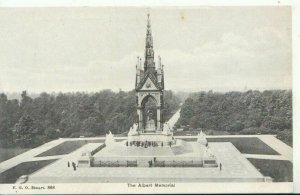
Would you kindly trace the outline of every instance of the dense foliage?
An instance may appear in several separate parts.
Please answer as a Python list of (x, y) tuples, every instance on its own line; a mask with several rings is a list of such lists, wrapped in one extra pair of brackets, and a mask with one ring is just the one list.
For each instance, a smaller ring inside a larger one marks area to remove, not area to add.
[[(4, 93), (0, 94), (0, 146), (5, 147), (17, 146), (28, 147), (39, 145), (53, 139), (60, 137), (68, 137), (91, 136), (103, 135), (109, 131), (115, 134), (119, 134), (129, 130), (137, 118), (136, 113), (136, 100), (134, 91), (128, 92), (121, 91), (117, 93), (107, 90), (91, 94), (85, 93), (65, 93), (53, 94), (41, 93), (38, 97), (32, 98), (23, 90), (20, 101), (14, 99), (10, 101)], [(170, 91), (165, 91), (165, 109), (162, 110), (165, 116), (164, 120), (168, 120), (172, 114), (179, 106), (180, 100)]]
[(219, 130), (226, 131), (232, 134), (276, 134), (278, 138), (291, 145), (292, 145), (292, 92), (284, 90), (253, 91), (244, 92), (230, 92), (226, 93), (202, 92), (193, 94), (182, 104), (181, 116), (177, 124), (177, 126), (194, 129), (201, 128), (205, 130)]

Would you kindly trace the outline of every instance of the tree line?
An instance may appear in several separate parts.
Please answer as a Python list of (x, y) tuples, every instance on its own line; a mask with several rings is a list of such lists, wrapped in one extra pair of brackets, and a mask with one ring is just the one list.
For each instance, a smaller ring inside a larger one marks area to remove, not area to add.
[[(109, 130), (114, 134), (126, 133), (137, 119), (136, 110), (136, 100), (134, 91), (127, 92), (121, 91), (117, 93), (109, 90), (105, 90), (95, 93), (62, 93), (54, 94), (42, 93), (38, 96), (34, 98), (28, 95), (26, 91), (22, 92), (20, 100), (14, 99), (8, 99), (6, 94), (0, 93), (0, 147), (12, 147), (16, 146), (27, 147), (33, 147), (54, 139), (61, 137), (98, 136), (105, 135)], [(278, 138), (292, 146), (292, 92), (288, 90), (268, 90), (263, 92), (250, 90), (246, 92), (235, 92), (219, 93), (210, 91), (191, 94), (184, 102), (181, 109), (181, 115), (175, 127), (183, 127), (186, 129), (218, 130), (225, 131), (231, 134), (276, 134)], [(171, 91), (165, 91), (164, 96), (164, 108), (162, 112), (164, 116), (163, 120), (167, 121), (179, 107), (180, 99)]]
[[(99, 136), (104, 135), (109, 131), (115, 134), (120, 134), (128, 131), (129, 129), (137, 119), (135, 91), (126, 92), (120, 91), (117, 93), (110, 90), (105, 90), (95, 93), (62, 93), (54, 94), (42, 93), (37, 97), (33, 98), (28, 95), (26, 91), (21, 92), (21, 100), (13, 99), (8, 99), (6, 94), (2, 93), (0, 95), (0, 147), (12, 147), (16, 146), (27, 147), (34, 147), (59, 137)], [(164, 115), (164, 120), (168, 120), (179, 107), (180, 101), (171, 91), (165, 91), (164, 95), (165, 97), (164, 108), (162, 112)]]
[(178, 127), (192, 128), (193, 129), (201, 128), (205, 130), (217, 130), (226, 131), (232, 134), (276, 134), (278, 138), (290, 145), (292, 145), (292, 91), (288, 90), (267, 90), (262, 92), (250, 90), (246, 92), (233, 92), (221, 93), (209, 91), (210, 92), (204, 92), (194, 93), (187, 98), (182, 106), (180, 118), (176, 125)]

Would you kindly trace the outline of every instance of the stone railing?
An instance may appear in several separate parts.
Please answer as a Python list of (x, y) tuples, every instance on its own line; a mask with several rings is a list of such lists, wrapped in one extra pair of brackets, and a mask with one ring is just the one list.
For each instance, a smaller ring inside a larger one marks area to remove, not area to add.
[(105, 143), (103, 144), (95, 149), (96, 150), (91, 151), (91, 154), (92, 156), (101, 150), (106, 146)]
[(93, 161), (92, 163), (92, 167), (137, 167), (137, 161), (135, 160), (131, 161), (127, 160), (126, 161), (122, 161), (116, 160), (118, 161)]
[(176, 160), (170, 161), (166, 160), (164, 161), (154, 161), (154, 167), (203, 167), (203, 161), (193, 161), (195, 160), (187, 161), (174, 161)]

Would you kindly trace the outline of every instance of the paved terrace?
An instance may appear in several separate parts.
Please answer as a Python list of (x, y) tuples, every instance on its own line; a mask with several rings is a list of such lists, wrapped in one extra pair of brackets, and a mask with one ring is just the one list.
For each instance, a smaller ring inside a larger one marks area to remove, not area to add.
[(115, 144), (111, 146), (107, 146), (94, 155), (94, 157), (100, 157), (98, 158), (109, 157), (140, 157), (147, 156), (152, 157), (165, 156), (174, 157), (180, 155), (187, 155), (198, 156), (200, 155), (200, 151), (196, 154), (192, 146), (192, 142), (186, 142), (182, 140), (178, 140), (174, 146), (173, 144), (171, 148), (169, 145), (153, 147), (153, 146), (145, 148), (146, 147), (126, 146), (125, 141), (120, 142), (116, 142)]
[[(269, 159), (273, 159), (277, 158), (275, 156), (279, 157), (278, 158), (278, 160), (287, 160), (291, 162), (293, 162), (293, 151), (292, 147), (289, 146), (275, 137), (275, 135), (214, 135), (212, 136), (208, 135), (205, 137), (210, 138), (249, 138), (253, 137), (254, 138), (258, 138), (269, 146), (281, 155), (269, 155), (251, 154), (247, 154), (247, 157), (253, 157), (263, 159), (268, 159), (267, 157), (267, 156), (271, 157)], [(176, 138), (194, 138), (197, 136), (173, 136)]]
[[(99, 167), (79, 167), (75, 172), (72, 167), (67, 167), (67, 161), (76, 161), (84, 149), (85, 148), (81, 148), (61, 159), (53, 163), (31, 175), (28, 182), (36, 183), (35, 182), (41, 183), (44, 182), (92, 182), (151, 182), (155, 181), (160, 182), (185, 182), (189, 181), (191, 182), (200, 181), (204, 182), (221, 181), (257, 182), (261, 182), (264, 181), (264, 176), (257, 171), (255, 167), (229, 142), (222, 143), (223, 142), (210, 143), (210, 148), (218, 157), (219, 162), (222, 162), (222, 170), (218, 168), (147, 168), (135, 167), (131, 168), (116, 167), (112, 168), (106, 167), (105, 168)], [(95, 148), (98, 144), (94, 144)]]
[[(62, 138), (55, 140), (49, 142), (43, 145), (28, 151), (17, 156), (13, 158), (7, 160), (0, 163), (0, 173), (13, 167), (23, 162), (30, 161), (44, 160), (53, 159), (59, 159), (67, 155), (62, 155), (42, 157), (35, 157), (35, 156), (44, 152), (66, 141), (87, 140), (103, 140), (104, 142), (105, 137), (93, 137), (89, 138)], [(249, 154), (244, 154), (245, 157), (250, 158), (266, 159), (287, 160), (293, 163), (293, 152), (292, 148), (279, 140), (275, 136), (271, 135), (222, 135), (218, 136), (207, 136), (207, 138), (223, 138), (232, 137), (236, 138), (243, 137), (257, 137), (268, 145), (281, 155), (271, 155)], [(177, 138), (198, 138), (195, 136), (174, 136)], [(119, 137), (115, 140), (122, 140), (126, 139), (126, 137)]]

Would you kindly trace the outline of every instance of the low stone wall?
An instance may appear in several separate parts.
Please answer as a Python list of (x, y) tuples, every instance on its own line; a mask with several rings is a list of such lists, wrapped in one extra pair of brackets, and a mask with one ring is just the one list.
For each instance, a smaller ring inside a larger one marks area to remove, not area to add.
[(85, 155), (80, 157), (78, 160), (78, 167), (81, 167), (92, 166), (93, 161), (93, 157), (92, 156), (96, 153), (103, 149), (106, 145), (104, 144), (99, 145), (101, 146), (96, 147), (96, 148), (91, 150), (90, 152), (85, 154)]
[[(193, 161), (195, 160), (187, 161), (177, 161), (173, 160), (173, 161), (168, 160), (164, 161), (159, 161), (155, 160), (157, 161), (153, 161), (153, 167), (203, 167), (203, 161)], [(125, 160), (127, 161), (121, 160), (116, 160), (118, 161), (111, 160), (113, 161), (103, 160), (93, 161), (91, 163), (92, 168), (93, 167), (138, 167), (138, 163), (137, 160), (131, 160), (133, 161)]]
[(137, 163), (136, 159), (135, 161), (124, 161), (120, 160), (122, 161), (92, 161), (91, 166), (94, 167), (137, 167)]
[(188, 161), (178, 161), (172, 160), (174, 161), (154, 161), (154, 167), (203, 167), (203, 161), (192, 161), (194, 160)]

